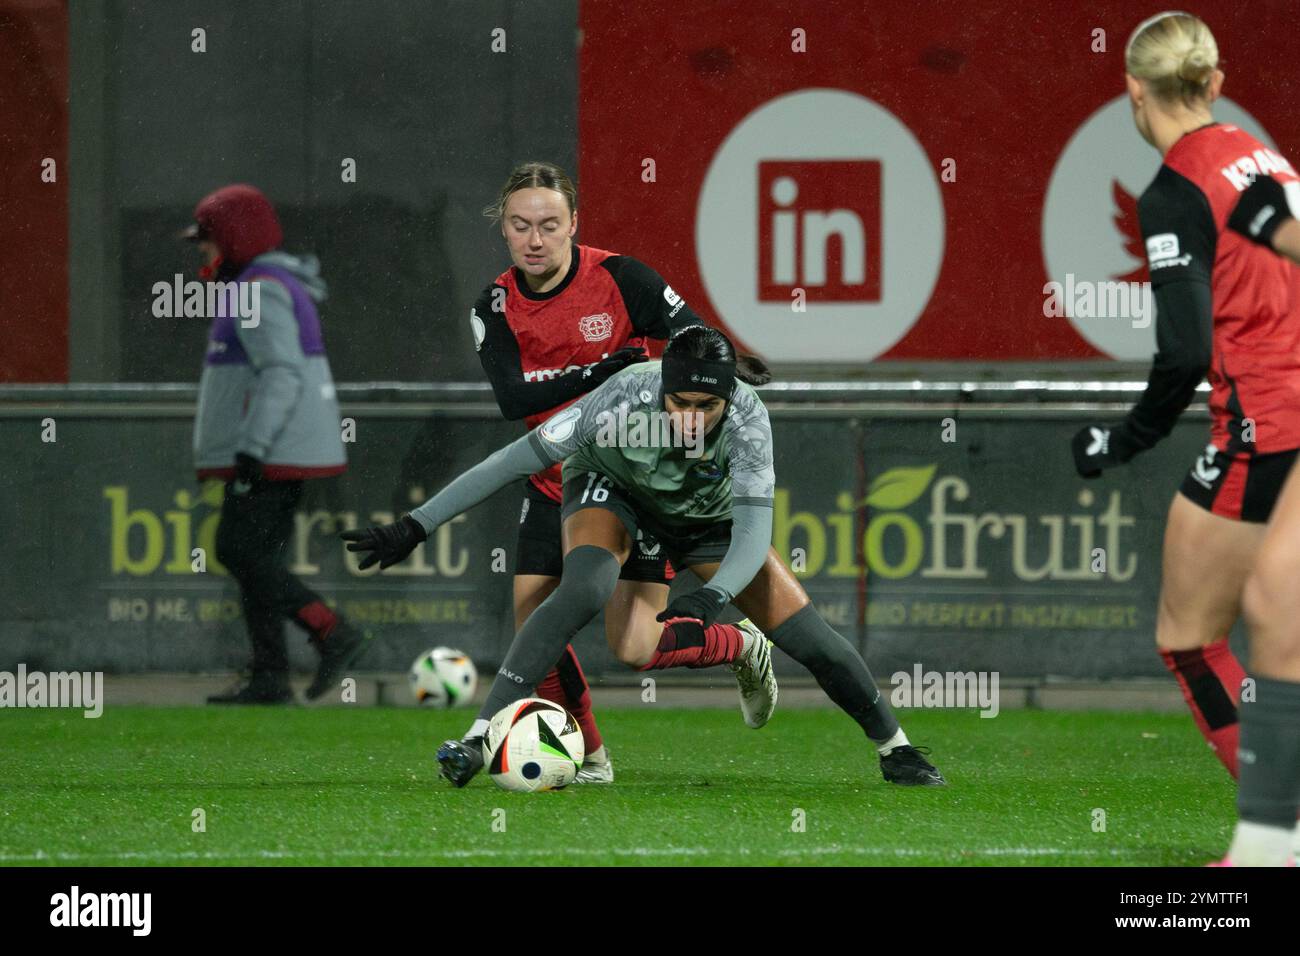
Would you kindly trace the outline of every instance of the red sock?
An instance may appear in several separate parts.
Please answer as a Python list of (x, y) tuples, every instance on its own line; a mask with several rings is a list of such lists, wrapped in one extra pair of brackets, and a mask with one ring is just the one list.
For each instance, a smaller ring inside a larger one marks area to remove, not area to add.
[(1187, 651), (1160, 651), (1167, 667), (1176, 677), (1198, 728), (1234, 779), (1238, 777), (1237, 752), (1239, 733), (1238, 703), (1245, 672), (1231, 651), (1227, 639), (1223, 638), (1204, 647)]
[(716, 624), (704, 629), (698, 620), (687, 618), (672, 618), (665, 624), (659, 643), (650, 662), (639, 669), (646, 670), (683, 666), (693, 668), (701, 668), (734, 661), (743, 649), (743, 634), (732, 624)]
[(295, 615), (299, 624), (308, 630), (315, 639), (324, 640), (332, 633), (338, 622), (338, 617), (336, 613), (321, 601), (315, 601), (298, 609)]
[(535, 692), (537, 696), (563, 706), (574, 718), (581, 730), (584, 738), (584, 749), (587, 754), (593, 753), (604, 744), (592, 711), (589, 686), (572, 647), (568, 645), (558, 663), (538, 686)]

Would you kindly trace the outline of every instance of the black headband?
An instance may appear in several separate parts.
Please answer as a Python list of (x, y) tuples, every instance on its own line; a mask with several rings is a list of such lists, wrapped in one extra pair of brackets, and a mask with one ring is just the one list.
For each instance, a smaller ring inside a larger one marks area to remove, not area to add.
[(735, 381), (735, 362), (700, 359), (688, 356), (677, 356), (665, 353), (661, 366), (664, 395), (682, 392), (704, 392), (727, 400), (731, 399)]

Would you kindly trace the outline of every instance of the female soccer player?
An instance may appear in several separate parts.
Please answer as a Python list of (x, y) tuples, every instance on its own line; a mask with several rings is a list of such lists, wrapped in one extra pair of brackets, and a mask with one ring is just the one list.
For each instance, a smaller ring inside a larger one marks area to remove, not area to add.
[(385, 567), (404, 559), (435, 528), (517, 478), (563, 461), (564, 560), (560, 584), (523, 624), (501, 668), (473, 729), (465, 741), (447, 741), (438, 753), (442, 774), (461, 787), (484, 765), (478, 737), (497, 710), (530, 694), (565, 644), (607, 604), (639, 532), (650, 531), (676, 567), (690, 568), (707, 584), (676, 599), (657, 618), (665, 622), (649, 668), (734, 660), (756, 638), (714, 622), (727, 603), (733, 603), (814, 675), (829, 697), (860, 725), (877, 748), (885, 780), (902, 784), (941, 785), (944, 777), (908, 741), (859, 654), (821, 616), (770, 545), (775, 481), (768, 413), (754, 389), (738, 375), (735, 351), (722, 332), (694, 325), (674, 334), (661, 361), (629, 366), (530, 433), (466, 472), (432, 499), (392, 524), (343, 533), (351, 551), (369, 552), (361, 564)]
[[(647, 340), (666, 340), (674, 331), (702, 321), (655, 271), (638, 260), (573, 242), (578, 220), (576, 188), (562, 169), (549, 163), (527, 162), (516, 167), (485, 214), (499, 225), (514, 264), (482, 292), (470, 314), (476, 349), (504, 417), (525, 420), (530, 430), (599, 385), (616, 372), (647, 357), (643, 347)], [(558, 464), (531, 475), (526, 481), (519, 525), (513, 593), (516, 631), (559, 585), (562, 569), (560, 468)], [(665, 608), (672, 571), (662, 550), (652, 538), (642, 534), (627, 554), (605, 614), (607, 641), (620, 660), (638, 667), (648, 662), (659, 630), (654, 617)], [(591, 709), (589, 688), (572, 645), (563, 647), (556, 664), (538, 686), (536, 693), (567, 708), (582, 729), (587, 756), (577, 779), (582, 782), (613, 782), (613, 769)], [(775, 702), (775, 684), (747, 690), (742, 681), (742, 709), (752, 727), (765, 723)], [(766, 640), (752, 643), (753, 662), (736, 665), (738, 679), (746, 668), (760, 670), (769, 653)]]
[(1216, 42), (1203, 21), (1186, 13), (1163, 13), (1138, 25), (1126, 49), (1127, 86), (1137, 130), (1163, 156), (1163, 164), (1138, 205), (1156, 303), (1158, 349), (1145, 393), (1121, 424), (1086, 426), (1072, 440), (1078, 473), (1089, 478), (1153, 445), (1168, 434), (1207, 373), (1212, 387), (1210, 443), (1189, 472), (1169, 509), (1155, 641), (1162, 657), (1179, 682), (1199, 728), (1234, 778), (1238, 771), (1238, 704), (1245, 672), (1228, 647), (1228, 633), (1242, 611), (1243, 587), (1263, 541), (1265, 525), (1300, 445), (1300, 287), (1294, 267), (1225, 227), (1240, 195), (1257, 174), (1267, 173), (1289, 182), (1296, 179), (1291, 163), (1239, 128), (1214, 122), (1210, 107), (1223, 87)]
[[(1242, 708), (1240, 749), (1243, 756), (1238, 797), (1239, 821), (1224, 865), (1284, 865), (1300, 848), (1300, 829), (1295, 826), (1300, 807), (1300, 596), (1295, 583), (1300, 580), (1300, 473), (1292, 466), (1245, 585), (1243, 602), (1250, 633), (1250, 666), (1255, 683), (1253, 703)], [(1285, 188), (1270, 176), (1260, 176), (1243, 192), (1228, 226), (1260, 246), (1280, 252), (1294, 263), (1300, 263), (1300, 223), (1294, 218)], [(1294, 298), (1300, 271), (1290, 266), (1273, 278), (1285, 278), (1284, 289)], [(1300, 187), (1291, 179), (1290, 192), (1300, 199)]]

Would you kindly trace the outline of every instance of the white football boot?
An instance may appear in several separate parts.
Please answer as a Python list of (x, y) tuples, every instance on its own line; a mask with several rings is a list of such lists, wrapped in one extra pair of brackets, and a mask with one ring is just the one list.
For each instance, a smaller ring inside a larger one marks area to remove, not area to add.
[(729, 666), (735, 675), (739, 686), (741, 710), (747, 726), (754, 729), (763, 727), (773, 714), (778, 699), (778, 687), (771, 660), (771, 643), (762, 631), (748, 619), (736, 622), (735, 626), (753, 638), (748, 649)]
[(603, 762), (593, 762), (591, 757), (587, 757), (575, 777), (575, 783), (608, 784), (614, 782), (614, 774), (607, 747), (605, 753), (605, 758)]

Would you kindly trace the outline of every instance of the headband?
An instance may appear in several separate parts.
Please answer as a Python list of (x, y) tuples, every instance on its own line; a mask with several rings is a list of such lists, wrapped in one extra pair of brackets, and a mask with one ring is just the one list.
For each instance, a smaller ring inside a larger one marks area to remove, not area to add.
[(663, 393), (668, 394), (683, 392), (704, 392), (727, 400), (731, 398), (735, 383), (735, 362), (700, 359), (688, 356), (681, 356), (664, 353), (661, 366)]

